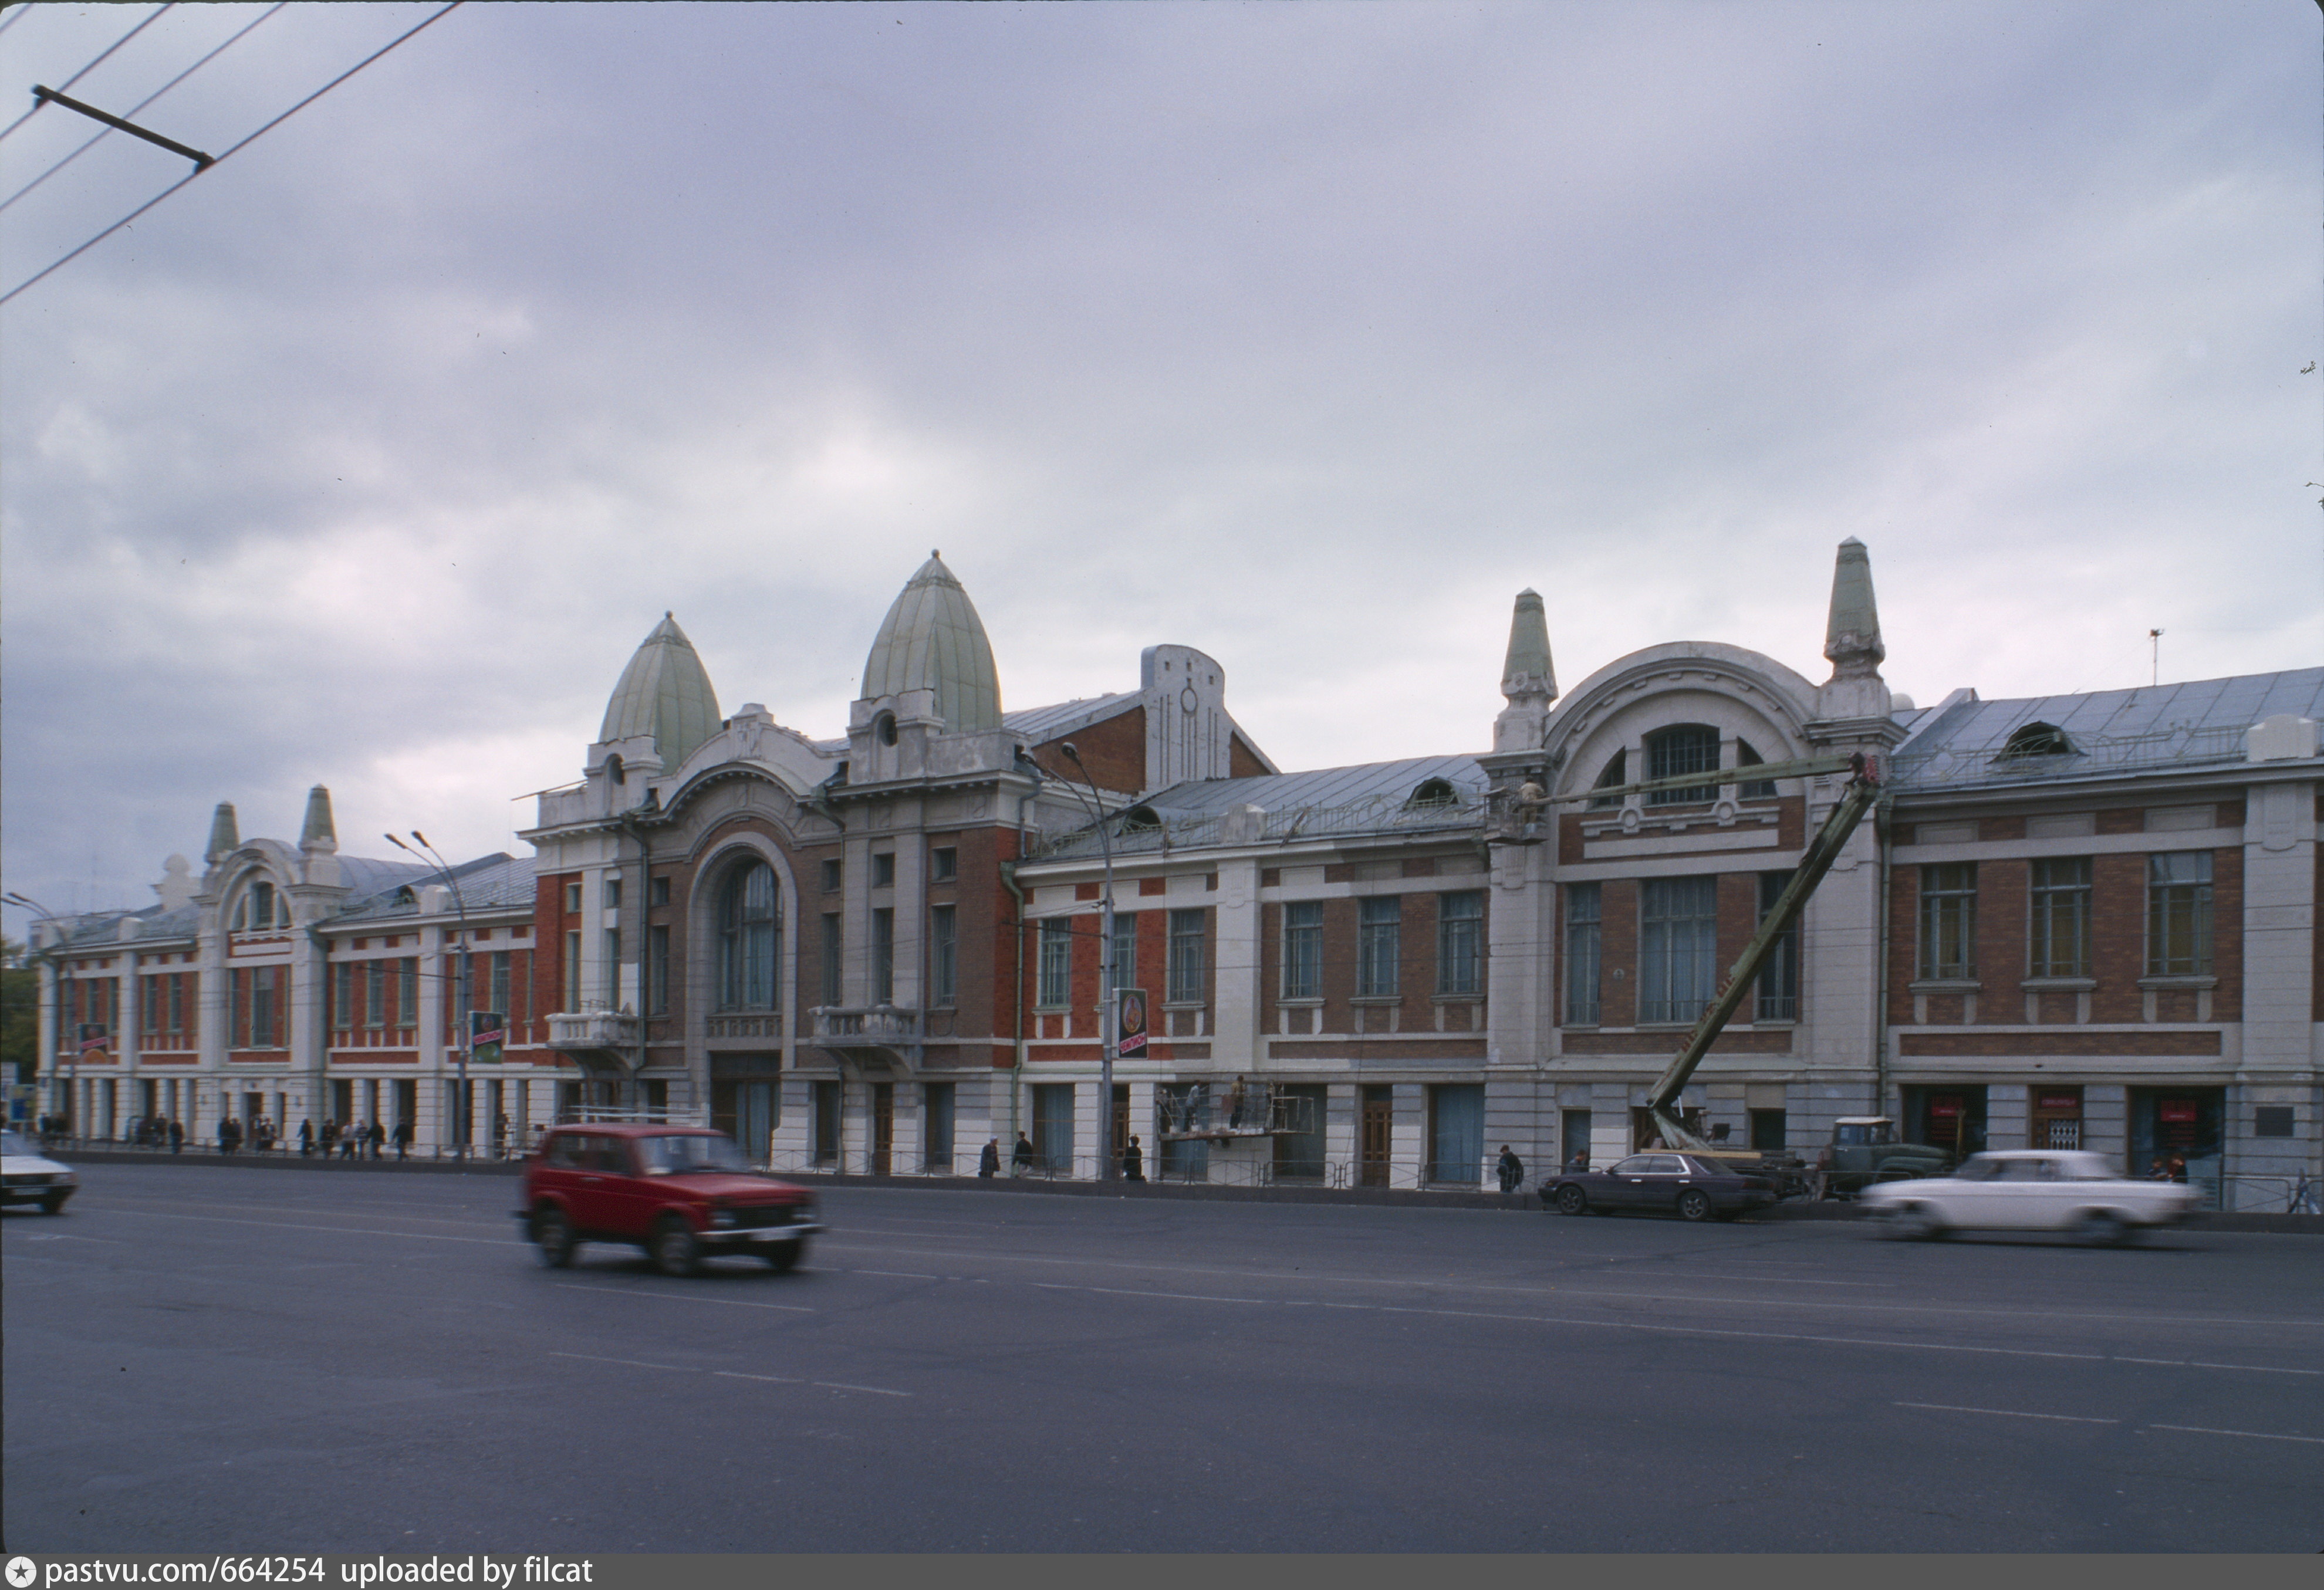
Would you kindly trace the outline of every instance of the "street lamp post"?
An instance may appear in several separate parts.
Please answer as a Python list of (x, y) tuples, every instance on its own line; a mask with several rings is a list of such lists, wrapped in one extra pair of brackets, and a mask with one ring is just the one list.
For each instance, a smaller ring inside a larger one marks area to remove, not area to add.
[(454, 1032), (457, 1072), (457, 1108), (460, 1117), (455, 1143), (456, 1161), (465, 1163), (474, 1123), (468, 1065), (469, 1016), (472, 939), (464, 902), (456, 877), (439, 852), (415, 828), (410, 834), (420, 848), (416, 850), (391, 832), (384, 836), (391, 843), (433, 864), (451, 893), (460, 927), (460, 942), (456, 983)]
[[(1097, 1135), (1101, 1181), (1117, 1181), (1119, 1169), (1113, 1135), (1113, 1070), (1119, 1034), (1118, 970), (1115, 965), (1115, 905), (1109, 832), (1095, 786), (1073, 742), (1062, 742), (1060, 749), (1080, 773), (1090, 792), (1084, 803), (1090, 807), (1101, 842), (1103, 878), (1102, 914), (1101, 998), (1102, 1045), (1101, 1093)], [(1083, 794), (1067, 779), (1066, 786), (1081, 799)]]
[[(54, 1005), (51, 1082), (53, 1088), (60, 1068), (69, 1065), (66, 1114), (69, 1122), (76, 1130), (80, 1117), (78, 1092), (78, 1044), (73, 1047), (69, 1062), (66, 1058), (66, 1029), (65, 961), (58, 953), (58, 944), (44, 945), (42, 953), (50, 963), (51, 993)], [(37, 918), (53, 924), (60, 920), (44, 905), (19, 892), (10, 891), (0, 898), (39, 914)]]

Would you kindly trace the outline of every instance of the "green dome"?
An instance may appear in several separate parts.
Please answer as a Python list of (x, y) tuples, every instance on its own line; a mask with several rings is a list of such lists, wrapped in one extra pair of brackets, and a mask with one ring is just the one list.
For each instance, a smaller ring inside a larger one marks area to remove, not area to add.
[(860, 698), (870, 700), (921, 689), (934, 690), (936, 712), (950, 732), (991, 731), (1001, 727), (1001, 699), (993, 655), (980, 619), (961, 584), (934, 552), (890, 608), (867, 658)]
[(711, 683), (690, 641), (668, 612), (632, 657), (609, 701), (599, 738), (604, 743), (650, 735), (666, 770), (675, 770), (692, 751), (721, 729), (722, 719)]

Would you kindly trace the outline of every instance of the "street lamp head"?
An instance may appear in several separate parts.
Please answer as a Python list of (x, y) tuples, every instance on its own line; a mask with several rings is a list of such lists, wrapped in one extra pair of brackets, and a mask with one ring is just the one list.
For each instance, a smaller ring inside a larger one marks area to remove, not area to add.
[(1060, 742), (1060, 749), (1065, 756), (1077, 766), (1082, 764), (1076, 747), (1070, 741)]
[(431, 848), (424, 834), (415, 828), (412, 832), (412, 837), (423, 847)]
[(407, 845), (392, 832), (384, 835), (388, 842), (399, 849), (409, 852), (410, 848)]

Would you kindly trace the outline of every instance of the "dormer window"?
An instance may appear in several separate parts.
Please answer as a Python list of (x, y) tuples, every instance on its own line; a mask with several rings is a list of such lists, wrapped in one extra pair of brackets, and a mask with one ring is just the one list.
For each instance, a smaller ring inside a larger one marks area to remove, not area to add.
[(1163, 825), (1161, 819), (1152, 807), (1141, 804), (1130, 808), (1123, 813), (1120, 831), (1124, 833), (1159, 831)]
[(266, 931), (277, 925), (278, 904), (275, 889), (270, 881), (259, 881), (252, 884), (237, 904), (233, 921), (233, 928), (237, 931)]
[[(1716, 772), (1720, 760), (1720, 737), (1717, 730), (1702, 725), (1676, 725), (1646, 737), (1647, 781), (1676, 777), (1700, 772)], [(1647, 805), (1659, 806), (1706, 802), (1715, 798), (1715, 786), (1704, 786), (1659, 789), (1647, 792)]]
[(882, 712), (875, 721), (874, 731), (881, 746), (893, 747), (898, 743), (898, 731), (896, 719), (892, 713)]
[(2004, 762), (2040, 757), (2078, 754), (2077, 749), (2059, 727), (2037, 721), (2023, 725), (2013, 732), (1995, 761)]
[(1413, 790), (1406, 804), (1406, 809), (1449, 808), (1459, 805), (1459, 792), (1448, 779), (1432, 778), (1423, 782)]

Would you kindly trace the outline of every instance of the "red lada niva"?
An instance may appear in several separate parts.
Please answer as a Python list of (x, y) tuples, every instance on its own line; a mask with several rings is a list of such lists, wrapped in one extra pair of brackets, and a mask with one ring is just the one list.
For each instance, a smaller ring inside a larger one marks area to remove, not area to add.
[(641, 1246), (665, 1275), (687, 1276), (710, 1254), (745, 1254), (757, 1256), (779, 1273), (792, 1268), (804, 1255), (808, 1236), (821, 1231), (814, 1193), (757, 1171), (726, 1135), (704, 1128), (635, 1122), (582, 1122), (553, 1126), (526, 1166), (521, 1219), (545, 1265), (567, 1267), (584, 1241), (619, 1242)]

